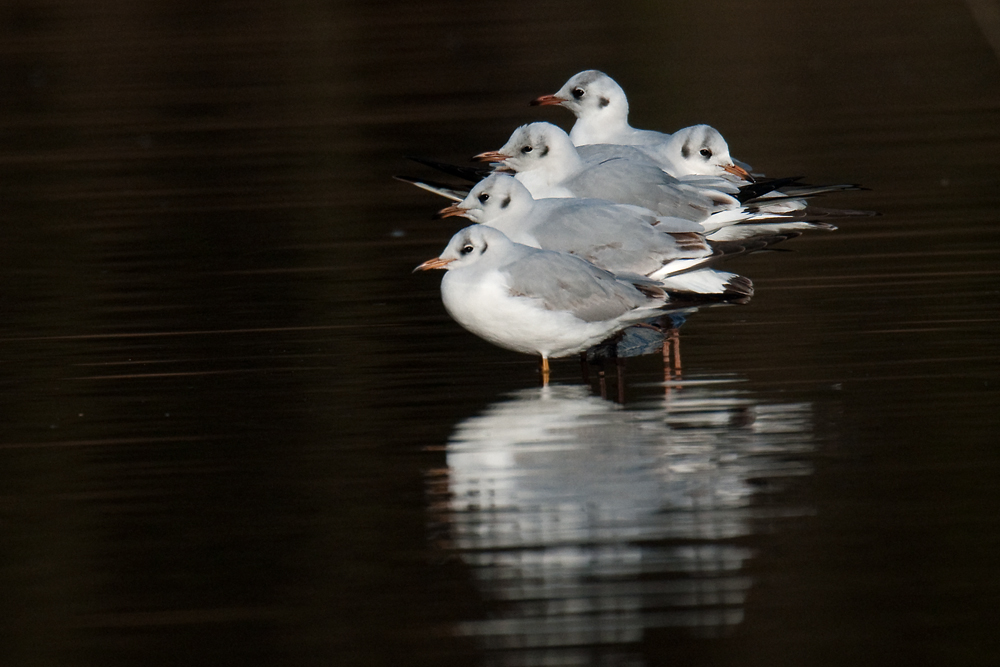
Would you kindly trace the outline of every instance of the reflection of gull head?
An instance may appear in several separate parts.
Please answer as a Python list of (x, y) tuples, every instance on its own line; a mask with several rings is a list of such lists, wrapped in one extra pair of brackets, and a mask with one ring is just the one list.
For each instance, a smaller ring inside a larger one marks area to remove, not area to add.
[[(586, 387), (559, 385), (516, 392), (457, 426), (447, 445), (449, 485), (446, 516), (455, 550), (472, 567), (486, 596), (512, 602), (500, 619), (463, 625), (467, 633), (493, 637), (504, 646), (597, 644), (639, 641), (643, 628), (676, 625), (717, 629), (739, 623), (748, 579), (740, 573), (750, 551), (727, 540), (752, 533), (750, 508), (755, 487), (749, 479), (807, 472), (804, 464), (789, 464), (787, 454), (808, 449), (811, 436), (810, 410), (804, 405), (767, 406), (755, 402), (719, 384), (691, 382), (668, 398), (627, 409), (590, 395)], [(548, 611), (539, 618), (536, 606), (543, 603)]]

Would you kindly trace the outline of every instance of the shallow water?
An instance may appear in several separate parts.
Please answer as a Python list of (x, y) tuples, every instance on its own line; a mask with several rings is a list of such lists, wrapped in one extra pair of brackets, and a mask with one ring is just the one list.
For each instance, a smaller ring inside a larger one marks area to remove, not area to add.
[[(0, 141), (2, 405), (0, 451), (0, 665), (320, 664), (349, 665), (996, 664), (998, 409), (1000, 61), (972, 11), (978, 2), (912, 2), (908, 12), (862, 3), (698, 6), (555, 3), (541, 5), (249, 3), (12, 3), (0, 11)], [(623, 374), (594, 366), (585, 382), (577, 360), (555, 361), (552, 387), (540, 388), (534, 360), (490, 346), (462, 330), (443, 312), (436, 275), (410, 275), (411, 267), (438, 253), (461, 222), (429, 219), (441, 200), (390, 178), (423, 171), (403, 158), (415, 154), (455, 161), (502, 144), (516, 125), (540, 118), (570, 126), (565, 111), (526, 105), (587, 66), (611, 72), (629, 93), (634, 125), (667, 130), (705, 121), (722, 130), (736, 156), (771, 174), (868, 186), (821, 203), (882, 213), (787, 242), (782, 251), (737, 258), (727, 267), (753, 278), (757, 294), (749, 305), (699, 311), (681, 329), (681, 370), (666, 377), (658, 355), (630, 359)]]

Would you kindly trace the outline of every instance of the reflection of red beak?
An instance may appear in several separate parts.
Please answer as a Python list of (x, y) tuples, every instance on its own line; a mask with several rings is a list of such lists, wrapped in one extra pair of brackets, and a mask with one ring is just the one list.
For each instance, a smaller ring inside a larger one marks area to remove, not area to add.
[(433, 269), (443, 269), (455, 259), (445, 259), (438, 257), (425, 261), (414, 269), (413, 272), (430, 270)]
[(755, 179), (744, 169), (736, 165), (729, 165), (722, 167), (724, 171), (737, 176), (752, 183)]
[(534, 106), (557, 105), (563, 104), (569, 100), (554, 95), (544, 95), (530, 101), (529, 105)]
[(499, 151), (488, 151), (474, 156), (471, 159), (482, 162), (503, 162), (511, 157)]
[(446, 207), (438, 211), (434, 216), (438, 218), (443, 218), (455, 216), (463, 216), (467, 213), (466, 209), (462, 208), (457, 204), (454, 204)]

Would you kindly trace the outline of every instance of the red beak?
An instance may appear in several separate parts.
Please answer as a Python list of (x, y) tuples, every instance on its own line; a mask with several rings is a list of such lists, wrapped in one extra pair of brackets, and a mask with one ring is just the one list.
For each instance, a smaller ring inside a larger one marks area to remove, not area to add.
[(756, 180), (751, 176), (751, 174), (741, 167), (734, 165), (722, 166), (724, 171), (740, 177), (752, 183)]
[(451, 263), (455, 259), (445, 259), (438, 257), (425, 261), (414, 269), (413, 272), (430, 270), (433, 269), (442, 269), (446, 268), (447, 264)]
[(488, 151), (474, 156), (471, 159), (482, 162), (503, 162), (511, 157), (499, 151)]
[(463, 216), (466, 214), (467, 210), (456, 204), (445, 207), (438, 211), (434, 216), (438, 218), (443, 218), (455, 216)]
[(556, 95), (543, 95), (530, 101), (529, 105), (534, 106), (559, 105), (569, 100), (559, 97)]

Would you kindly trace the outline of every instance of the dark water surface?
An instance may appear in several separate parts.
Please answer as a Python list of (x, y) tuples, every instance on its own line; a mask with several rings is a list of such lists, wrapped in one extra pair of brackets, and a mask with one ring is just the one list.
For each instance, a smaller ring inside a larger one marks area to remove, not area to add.
[[(996, 612), (1000, 597), (1000, 353), (1000, 64), (991, 2), (811, 3), (599, 3), (12, 2), (0, 6), (0, 315), (0, 665), (996, 665), (1000, 659)], [(872, 191), (839, 194), (822, 203), (882, 212), (785, 244), (789, 251), (738, 258), (728, 267), (753, 278), (758, 293), (749, 305), (697, 313), (682, 329), (683, 371), (667, 387), (657, 355), (630, 360), (624, 377), (582, 382), (578, 362), (556, 361), (553, 386), (541, 389), (534, 360), (493, 347), (453, 324), (440, 305), (438, 275), (410, 275), (413, 265), (436, 255), (461, 223), (429, 219), (442, 200), (391, 179), (414, 153), (455, 161), (502, 144), (516, 125), (539, 118), (570, 126), (567, 112), (526, 104), (590, 66), (612, 73), (629, 93), (634, 125), (669, 130), (704, 121), (722, 130), (736, 156), (771, 174), (863, 183)]]

